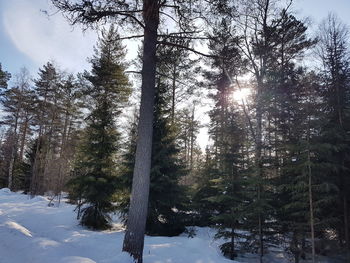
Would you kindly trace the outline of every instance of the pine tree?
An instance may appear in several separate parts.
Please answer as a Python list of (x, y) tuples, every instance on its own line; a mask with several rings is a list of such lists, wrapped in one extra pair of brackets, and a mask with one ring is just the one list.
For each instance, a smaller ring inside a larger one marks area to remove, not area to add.
[[(222, 253), (229, 258), (234, 259), (237, 255), (236, 239), (238, 235), (235, 231), (240, 228), (244, 218), (244, 204), (247, 200), (242, 190), (245, 184), (243, 174), (245, 169), (243, 164), (244, 124), (241, 113), (237, 110), (238, 106), (232, 99), (234, 89), (232, 83), (239, 73), (243, 71), (244, 62), (241, 58), (238, 48), (238, 43), (239, 39), (235, 35), (235, 30), (227, 19), (222, 19), (215, 27), (209, 46), (211, 52), (215, 57), (211, 62), (212, 71), (206, 73), (209, 87), (214, 87), (211, 96), (215, 104), (209, 114), (211, 119), (210, 128), (209, 132), (213, 141), (213, 167), (208, 169), (210, 181), (205, 186), (207, 192), (214, 194), (208, 197), (208, 193), (203, 193), (203, 189), (200, 190), (202, 197), (206, 197), (204, 201), (211, 201), (210, 207), (215, 207), (215, 209), (211, 209), (212, 215), (212, 221), (219, 229), (216, 237), (223, 238), (228, 241), (221, 246)], [(211, 161), (207, 158), (207, 162)]]
[(349, 36), (349, 32), (346, 26), (334, 15), (330, 14), (320, 27), (318, 52), (323, 64), (322, 78), (324, 83), (321, 92), (324, 103), (324, 115), (321, 132), (323, 142), (332, 146), (323, 160), (329, 162), (331, 166), (328, 172), (328, 182), (337, 185), (339, 191), (338, 196), (337, 205), (333, 206), (332, 213), (342, 220), (333, 224), (339, 234), (340, 240), (344, 241), (348, 252), (348, 260), (350, 260), (350, 246), (349, 211), (350, 198), (348, 189), (350, 185), (350, 182), (348, 174), (350, 157), (348, 153), (350, 148), (350, 139), (349, 135), (350, 127), (348, 124), (350, 120), (350, 87), (349, 83), (350, 77)]
[(216, 211), (216, 203), (210, 201), (210, 198), (218, 195), (218, 188), (214, 187), (213, 180), (217, 179), (216, 159), (214, 153), (214, 147), (208, 148), (207, 146), (205, 154), (205, 159), (202, 167), (199, 169), (198, 176), (196, 179), (196, 183), (193, 187), (192, 200), (193, 203), (192, 206), (195, 212), (193, 216), (194, 225), (199, 226), (210, 226), (214, 225), (213, 219), (213, 215)]
[[(314, 83), (308, 83), (304, 73), (305, 69), (298, 67), (298, 59), (302, 58), (305, 52), (313, 46), (315, 42), (307, 37), (307, 27), (300, 21), (286, 10), (281, 10), (280, 15), (272, 20), (270, 31), (270, 42), (275, 43), (269, 56), (266, 85), (270, 88), (266, 90), (265, 103), (268, 126), (266, 128), (268, 141), (267, 154), (264, 159), (264, 165), (269, 167), (270, 183), (275, 190), (271, 193), (273, 198), (271, 204), (274, 208), (274, 217), (278, 218), (277, 222), (273, 225), (273, 229), (280, 233), (292, 232), (293, 240), (289, 246), (294, 255), (297, 262), (301, 255), (304, 257), (305, 243), (306, 236), (309, 230), (309, 219), (304, 215), (308, 213), (308, 198), (304, 199), (297, 193), (300, 186), (305, 183), (306, 173), (298, 169), (298, 164), (292, 161), (298, 155), (295, 151), (301, 144), (306, 145), (305, 140), (308, 126), (303, 124), (310, 116), (301, 114), (300, 108), (306, 108), (302, 105), (303, 100), (310, 99), (305, 90), (313, 88)], [(295, 211), (286, 209), (286, 207), (294, 207)], [(299, 217), (294, 215), (299, 208)], [(306, 193), (304, 188), (302, 196)], [(286, 187), (290, 190), (285, 191)]]
[(1, 62), (0, 64), (0, 89), (1, 93), (0, 94), (2, 95), (4, 91), (8, 86), (8, 81), (10, 80), (11, 76), (11, 74), (3, 70), (2, 67)]
[(244, 134), (242, 127), (242, 120), (240, 115), (233, 107), (227, 111), (227, 118), (223, 127), (219, 128), (225, 138), (222, 145), (217, 143), (214, 147), (217, 147), (216, 158), (216, 174), (215, 178), (211, 180), (212, 185), (216, 190), (216, 194), (208, 199), (213, 203), (216, 208), (212, 216), (212, 220), (219, 229), (216, 238), (223, 238), (229, 241), (221, 245), (221, 250), (225, 256), (233, 260), (237, 255), (238, 248), (237, 247), (238, 239), (242, 237), (236, 230), (243, 229), (246, 213), (246, 206), (247, 196), (245, 190), (247, 181), (244, 175), (246, 171), (244, 164), (243, 154)]
[(324, 149), (328, 147), (319, 141), (320, 113), (321, 113), (318, 92), (319, 81), (316, 75), (312, 73), (303, 73), (300, 77), (299, 81), (295, 83), (296, 90), (294, 94), (293, 105), (293, 119), (289, 122), (294, 128), (288, 134), (288, 138), (285, 143), (285, 149), (288, 154), (284, 156), (283, 166), (281, 170), (281, 175), (278, 179), (279, 183), (280, 208), (278, 211), (277, 216), (279, 223), (282, 227), (281, 233), (292, 232), (292, 239), (289, 246), (290, 252), (294, 255), (295, 263), (306, 257), (306, 239), (310, 233), (311, 239), (311, 245), (313, 253), (313, 261), (315, 253), (315, 242), (316, 224), (318, 232), (324, 227), (324, 223), (321, 218), (321, 211), (326, 203), (330, 204), (333, 197), (332, 192), (335, 186), (327, 185), (326, 177), (321, 176), (323, 170), (328, 164), (321, 162)]
[(133, 115), (133, 118), (128, 129), (128, 135), (126, 144), (125, 151), (122, 156), (122, 162), (120, 168), (120, 172), (118, 180), (119, 180), (120, 187), (118, 187), (118, 209), (121, 213), (123, 220), (126, 221), (127, 217), (128, 209), (130, 202), (130, 195), (132, 183), (133, 171), (134, 166), (135, 162), (135, 158), (137, 135), (137, 124), (138, 118), (136, 110)]
[(195, 184), (199, 166), (201, 159), (201, 155), (202, 153), (200, 148), (196, 141), (197, 141), (197, 137), (200, 131), (201, 125), (196, 113), (199, 111), (197, 106), (196, 101), (193, 101), (193, 105), (186, 107), (178, 112), (174, 123), (177, 127), (177, 141), (179, 148), (180, 152), (179, 154), (183, 160), (185, 160), (188, 171), (189, 169), (188, 175), (181, 179), (183, 184), (188, 186), (192, 186)]
[(7, 169), (8, 175), (8, 187), (11, 189), (21, 189), (21, 179), (15, 177), (20, 176), (16, 170), (23, 158), (23, 153), (25, 141), (30, 131), (29, 123), (33, 115), (33, 101), (34, 95), (31, 86), (30, 76), (27, 69), (22, 68), (19, 74), (15, 76), (14, 86), (5, 90), (2, 95), (1, 100), (4, 113), (2, 119), (2, 123), (8, 126), (11, 136), (7, 138), (7, 142), (12, 142), (11, 150), (9, 154), (9, 165)]
[(180, 185), (180, 179), (187, 174), (184, 165), (178, 156), (179, 150), (176, 144), (176, 136), (174, 127), (171, 123), (171, 116), (168, 111), (167, 107), (168, 99), (165, 97), (167, 86), (159, 84), (155, 100), (154, 127), (152, 150), (151, 182), (149, 202), (149, 209), (146, 227), (146, 232), (151, 235), (165, 235), (170, 236), (177, 235), (183, 232), (185, 224), (183, 216), (186, 209), (186, 203), (187, 199), (184, 187)]
[(36, 128), (38, 138), (36, 158), (33, 168), (33, 178), (32, 176), (30, 191), (32, 195), (42, 194), (51, 189), (50, 188), (52, 178), (47, 169), (51, 168), (48, 164), (54, 157), (57, 152), (57, 145), (58, 141), (54, 139), (57, 138), (59, 132), (58, 127), (60, 108), (59, 109), (60, 85), (60, 77), (57, 69), (52, 63), (48, 62), (42, 69), (39, 69), (39, 78), (35, 80), (36, 109), (35, 116), (33, 121)]
[[(154, 132), (152, 146), (152, 154), (151, 179), (148, 212), (146, 227), (146, 233), (150, 235), (160, 235), (173, 236), (182, 233), (185, 229), (186, 219), (184, 213), (187, 209), (186, 203), (188, 203), (185, 188), (180, 183), (181, 178), (187, 174), (185, 165), (179, 157), (179, 149), (176, 143), (176, 132), (175, 127), (172, 123), (171, 107), (169, 107), (168, 86), (161, 82), (162, 77), (159, 75), (159, 79), (155, 101), (154, 118), (153, 128)], [(127, 189), (130, 189), (131, 178), (136, 144), (134, 140), (136, 139), (136, 133), (135, 126), (132, 126), (130, 133), (130, 140), (127, 151), (124, 157), (124, 166), (122, 179), (126, 184)], [(129, 202), (128, 195), (126, 199), (122, 200), (121, 207), (126, 219)]]
[(92, 69), (91, 73), (85, 73), (85, 78), (89, 81), (91, 85), (86, 87), (86, 92), (90, 98), (90, 113), (86, 120), (87, 124), (79, 150), (74, 170), (79, 175), (70, 182), (73, 191), (77, 190), (82, 201), (78, 205), (80, 206), (85, 205), (82, 209), (81, 224), (94, 229), (104, 229), (110, 227), (108, 213), (115, 209), (113, 202), (113, 196), (116, 190), (116, 164), (115, 160), (117, 151), (119, 147), (118, 142), (120, 136), (115, 124), (116, 118), (121, 113), (121, 108), (127, 100), (131, 91), (129, 85), (128, 80), (124, 73), (125, 67), (125, 49), (117, 39), (118, 35), (116, 30), (113, 26), (107, 31), (103, 31), (102, 35), (95, 50), (95, 56), (91, 59)]

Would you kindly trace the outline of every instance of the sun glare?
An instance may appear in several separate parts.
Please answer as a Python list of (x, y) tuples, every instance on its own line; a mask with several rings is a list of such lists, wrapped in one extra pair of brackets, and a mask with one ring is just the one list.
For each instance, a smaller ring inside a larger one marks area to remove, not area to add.
[(232, 97), (233, 100), (238, 103), (246, 102), (248, 98), (251, 94), (251, 89), (247, 88), (243, 88), (241, 89), (237, 89), (237, 90), (233, 92)]

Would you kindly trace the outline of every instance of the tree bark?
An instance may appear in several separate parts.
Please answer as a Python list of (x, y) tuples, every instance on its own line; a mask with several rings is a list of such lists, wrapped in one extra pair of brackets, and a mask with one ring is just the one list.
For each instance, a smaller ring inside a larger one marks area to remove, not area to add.
[(176, 91), (176, 76), (177, 68), (175, 63), (173, 68), (172, 85), (172, 101), (171, 112), (172, 124), (174, 124), (175, 120), (175, 107)]
[(312, 263), (315, 263), (315, 239), (314, 220), (314, 206), (313, 201), (312, 182), (312, 173), (311, 166), (310, 147), (310, 115), (308, 118), (308, 134), (307, 141), (308, 145), (307, 154), (308, 166), (307, 164), (308, 170), (308, 185), (309, 191), (308, 195), (309, 195), (310, 223), (311, 238), (312, 256)]
[(236, 255), (235, 254), (235, 237), (234, 228), (232, 225), (231, 232), (231, 252), (230, 259), (233, 260), (234, 260)]
[[(19, 157), (19, 161), (23, 161), (24, 153), (24, 149), (26, 140), (27, 132), (28, 132), (29, 120), (28, 116), (26, 116), (23, 124), (23, 131), (21, 139), (20, 152)], [(26, 114), (28, 114), (27, 112)]]
[[(257, 197), (259, 203), (262, 198), (263, 186), (262, 182), (263, 178), (262, 167), (262, 91), (263, 85), (261, 79), (258, 83), (257, 99), (256, 114), (257, 123), (256, 134), (255, 160), (255, 164), (256, 168), (258, 181), (257, 190)], [(261, 263), (263, 262), (264, 250), (263, 227), (264, 220), (261, 211), (258, 215), (259, 247), (259, 262)]]
[(11, 154), (9, 166), (8, 173), (8, 187), (11, 191), (13, 187), (13, 172), (14, 166), (17, 150), (17, 131), (19, 110), (18, 110), (16, 114), (14, 128), (13, 140), (11, 150)]
[(127, 224), (127, 228), (124, 239), (123, 247), (123, 251), (127, 252), (133, 257), (135, 262), (142, 263), (142, 257), (144, 245), (144, 238), (147, 214), (150, 180), (151, 158), (152, 146), (153, 124), (154, 101), (155, 91), (156, 57), (157, 33), (159, 22), (159, 8), (158, 1), (150, 0), (144, 0), (143, 5), (143, 13), (145, 25), (144, 32), (143, 62), (142, 73), (142, 78), (140, 115), (138, 127), (138, 135), (133, 178), (131, 198)]
[(310, 224), (311, 236), (312, 254), (312, 262), (315, 263), (315, 239), (314, 232), (315, 234), (314, 227), (314, 211), (313, 206), (312, 187), (312, 178), (310, 162), (310, 154), (308, 150), (308, 164), (309, 182), (309, 197), (310, 215)]
[(348, 207), (347, 203), (346, 193), (344, 193), (343, 200), (344, 218), (345, 241), (346, 243), (346, 259), (348, 263), (350, 263), (350, 250), (349, 237), (349, 233), (348, 216)]
[(190, 161), (190, 170), (192, 173), (193, 169), (193, 160), (194, 144), (194, 118), (195, 106), (193, 106), (191, 119), (190, 130)]

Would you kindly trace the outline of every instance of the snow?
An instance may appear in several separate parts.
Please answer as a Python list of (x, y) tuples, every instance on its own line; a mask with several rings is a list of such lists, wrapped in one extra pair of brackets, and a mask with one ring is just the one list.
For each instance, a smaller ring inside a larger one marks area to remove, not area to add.
[[(39, 196), (31, 199), (29, 196), (13, 192), (5, 188), (0, 190), (0, 263), (90, 263), (131, 263), (132, 261), (128, 254), (121, 252), (124, 233), (121, 223), (116, 222), (112, 231), (91, 231), (79, 226), (74, 210), (74, 206), (63, 202), (58, 206), (48, 207), (49, 199), (45, 197)], [(225, 259), (219, 252), (218, 245), (213, 239), (215, 231), (209, 228), (197, 228), (197, 235), (193, 238), (188, 238), (186, 234), (178, 237), (145, 237), (144, 263), (220, 263), (235, 262)]]
[[(0, 192), (0, 263), (120, 263), (132, 263), (132, 260), (127, 253), (121, 253), (124, 234), (124, 229), (117, 216), (113, 217), (115, 221), (112, 231), (91, 231), (81, 227), (76, 219), (75, 207), (62, 201), (60, 205), (48, 206), (50, 200), (42, 195), (31, 199), (29, 196), (19, 193), (14, 193), (4, 187)], [(220, 241), (214, 239), (215, 229), (195, 227), (196, 236), (189, 238), (186, 234), (176, 237), (145, 237), (144, 263), (253, 263), (258, 262), (257, 255), (249, 254), (234, 261), (229, 260), (223, 257), (219, 250)], [(283, 248), (276, 248), (274, 252), (267, 255), (264, 261), (271, 263), (287, 263), (291, 262), (285, 254)], [(325, 259), (318, 262), (340, 262), (338, 261), (329, 261)]]

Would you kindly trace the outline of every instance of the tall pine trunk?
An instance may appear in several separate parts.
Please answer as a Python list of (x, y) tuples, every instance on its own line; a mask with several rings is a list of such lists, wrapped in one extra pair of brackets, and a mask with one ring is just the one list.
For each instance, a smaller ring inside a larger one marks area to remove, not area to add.
[[(259, 203), (261, 204), (263, 187), (262, 183), (263, 179), (262, 168), (262, 89), (263, 85), (261, 81), (259, 81), (258, 84), (257, 98), (256, 115), (257, 122), (256, 135), (255, 158), (256, 173), (258, 182), (257, 189), (257, 198)], [(263, 216), (260, 211), (258, 214), (258, 221), (259, 243), (259, 262), (261, 263), (263, 262), (264, 250), (263, 227)], [(261, 210), (261, 208), (258, 209)]]
[(138, 125), (138, 135), (132, 186), (132, 190), (127, 224), (127, 228), (124, 239), (123, 247), (123, 251), (128, 252), (134, 259), (138, 263), (142, 263), (142, 257), (144, 245), (144, 238), (147, 214), (150, 180), (151, 159), (153, 127), (153, 119), (155, 88), (156, 60), (157, 32), (159, 24), (159, 10), (158, 1), (150, 0), (144, 0), (143, 5), (143, 13), (145, 25), (144, 32), (143, 62), (142, 73), (142, 87), (139, 124)]
[(9, 165), (8, 174), (8, 187), (11, 191), (13, 187), (13, 173), (15, 161), (17, 150), (17, 132), (18, 122), (19, 116), (18, 118), (19, 112), (20, 111), (17, 111), (15, 119), (14, 129), (13, 140), (11, 148), (11, 153)]
[(195, 139), (194, 136), (194, 118), (195, 106), (193, 106), (191, 119), (190, 130), (190, 161), (190, 170), (192, 174), (193, 168), (193, 160), (194, 144)]
[(309, 113), (308, 120), (307, 143), (307, 154), (308, 182), (308, 191), (309, 203), (310, 223), (311, 238), (312, 256), (312, 263), (315, 263), (315, 232), (314, 225), (315, 227), (314, 218), (314, 205), (313, 201), (312, 182), (312, 171), (311, 166), (310, 145), (310, 139), (311, 133), (310, 135), (311, 130), (310, 123), (311, 119)]
[(172, 124), (174, 124), (175, 120), (175, 107), (176, 91), (176, 76), (177, 68), (175, 63), (173, 68), (172, 89), (172, 97), (171, 114)]
[[(29, 119), (27, 115), (25, 118), (25, 120), (23, 124), (23, 132), (21, 138), (20, 152), (19, 157), (19, 161), (23, 161), (24, 153), (24, 149), (27, 135), (29, 123)], [(28, 114), (27, 112), (26, 114)]]
[(314, 211), (313, 204), (312, 185), (312, 176), (310, 160), (310, 152), (308, 149), (308, 175), (309, 179), (308, 183), (309, 187), (309, 196), (310, 222), (311, 239), (312, 253), (312, 263), (315, 263), (315, 240), (314, 221)]

